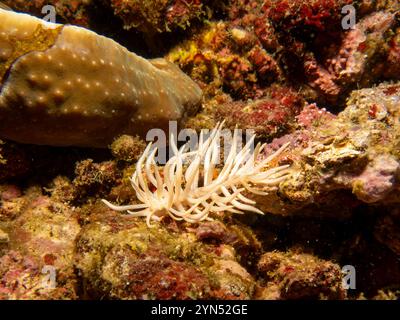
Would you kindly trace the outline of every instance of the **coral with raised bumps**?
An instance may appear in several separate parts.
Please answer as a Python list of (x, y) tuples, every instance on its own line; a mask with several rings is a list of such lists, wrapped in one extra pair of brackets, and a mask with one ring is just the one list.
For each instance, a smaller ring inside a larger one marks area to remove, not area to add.
[(26, 15), (0, 10), (0, 41), (2, 45), (0, 70), (3, 77), (0, 98), (0, 118), (3, 124), (0, 129), (0, 136), (19, 142), (63, 146), (73, 145), (78, 146), (105, 147), (121, 134), (139, 134), (143, 136), (154, 126), (163, 128), (168, 127), (168, 120), (180, 120), (196, 111), (201, 101), (202, 93), (198, 86), (174, 65), (162, 59), (148, 61), (130, 52), (110, 39), (101, 36), (82, 28), (50, 24)]

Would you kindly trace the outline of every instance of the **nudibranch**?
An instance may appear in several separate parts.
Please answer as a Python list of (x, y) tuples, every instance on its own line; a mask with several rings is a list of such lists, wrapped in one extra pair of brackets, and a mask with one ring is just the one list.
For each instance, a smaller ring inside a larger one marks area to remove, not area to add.
[(197, 149), (193, 151), (186, 151), (187, 144), (178, 149), (174, 142), (174, 138), (170, 139), (175, 155), (169, 159), (164, 167), (159, 167), (154, 159), (158, 148), (153, 148), (150, 142), (138, 161), (136, 166), (136, 170), (130, 179), (133, 188), (140, 203), (129, 205), (115, 205), (104, 199), (102, 201), (110, 208), (117, 211), (126, 211), (132, 216), (146, 218), (147, 225), (151, 227), (151, 221), (158, 221), (164, 216), (169, 216), (175, 220), (193, 223), (212, 219), (209, 214), (219, 212), (228, 212), (237, 213), (252, 212), (263, 214), (263, 212), (254, 206), (256, 202), (246, 197), (243, 193), (266, 195), (271, 191), (275, 191), (280, 183), (288, 178), (291, 172), (290, 165), (283, 165), (271, 167), (271, 163), (289, 146), (288, 142), (266, 158), (260, 161), (259, 156), (267, 144), (258, 144), (252, 151), (255, 135), (252, 136), (243, 148), (238, 148), (239, 135), (235, 131), (226, 160), (221, 168), (217, 168), (216, 164), (220, 156), (219, 142), (221, 138), (223, 122), (216, 126), (208, 137), (201, 132)]
[(0, 137), (23, 143), (60, 146), (106, 147), (117, 136), (124, 134), (144, 136), (150, 128), (167, 128), (170, 120), (180, 121), (186, 117), (195, 113), (201, 104), (202, 90), (175, 65), (161, 58), (148, 60), (136, 55), (114, 41), (84, 28), (74, 26), (49, 23), (29, 15), (0, 9)]

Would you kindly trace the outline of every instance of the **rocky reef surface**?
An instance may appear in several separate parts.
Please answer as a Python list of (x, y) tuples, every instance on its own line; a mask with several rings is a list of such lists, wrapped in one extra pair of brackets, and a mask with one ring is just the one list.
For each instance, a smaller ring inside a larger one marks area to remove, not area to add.
[[(91, 143), (65, 141), (62, 130), (49, 138), (55, 147), (14, 142), (12, 133), (0, 136), (0, 299), (399, 299), (400, 292), (400, 6), (397, 0), (306, 0), (135, 1), (66, 1), (52, 1), (57, 11), (57, 21), (89, 28), (116, 41), (150, 59), (163, 57), (184, 80), (203, 89), (203, 102), (197, 113), (181, 111), (182, 127), (199, 130), (212, 128), (223, 119), (227, 128), (253, 129), (257, 141), (268, 143), (261, 160), (288, 142), (286, 150), (275, 159), (273, 165), (291, 164), (292, 174), (267, 196), (248, 195), (265, 214), (247, 213), (243, 215), (221, 212), (213, 216), (214, 220), (189, 223), (165, 217), (150, 229), (142, 219), (111, 210), (101, 202), (102, 198), (123, 205), (138, 200), (129, 180), (146, 145), (143, 135), (116, 134), (105, 143), (109, 149), (78, 148)], [(11, 80), (24, 77), (22, 55), (27, 52), (57, 49), (56, 35), (46, 34), (40, 43), (21, 41), (14, 57), (7, 48), (15, 42), (4, 43), (4, 33), (0, 38), (0, 67), (18, 65), (13, 74), (4, 70), (1, 81), (18, 98), (7, 100), (8, 116), (30, 119), (42, 114), (44, 110), (30, 109), (21, 114), (21, 86)], [(51, 121), (58, 121), (78, 137), (97, 140), (74, 122), (96, 126), (100, 122), (126, 121), (107, 111), (114, 102), (93, 91), (86, 94), (77, 87), (83, 106), (74, 115), (75, 122), (51, 111), (54, 105), (42, 104)], [(42, 17), (43, 0), (27, 1), (2, 1), (16, 11)], [(356, 21), (351, 29), (344, 31), (342, 7), (352, 5), (356, 11)], [(73, 77), (74, 70), (95, 81), (89, 59), (63, 72)], [(84, 108), (93, 109), (90, 102), (104, 100), (103, 114), (97, 114), (92, 125), (83, 113)], [(356, 287), (344, 288), (344, 266), (352, 266), (356, 272)], [(180, 100), (187, 94), (183, 82), (170, 81), (171, 95), (179, 89)], [(162, 86), (146, 83), (149, 95), (162, 95)], [(119, 96), (127, 84), (113, 84), (110, 95)], [(25, 126), (25, 136), (35, 141), (35, 125)], [(29, 80), (26, 88), (34, 92), (45, 89)], [(56, 63), (50, 62), (48, 70), (57, 75)], [(153, 70), (145, 59), (143, 73)], [(120, 69), (130, 65), (112, 60)], [(152, 106), (153, 117), (159, 111), (157, 106)], [(100, 75), (106, 77), (109, 71), (102, 69)], [(8, 30), (0, 21), (0, 30)], [(101, 85), (112, 84), (100, 79)], [(196, 105), (200, 98), (196, 91)]]

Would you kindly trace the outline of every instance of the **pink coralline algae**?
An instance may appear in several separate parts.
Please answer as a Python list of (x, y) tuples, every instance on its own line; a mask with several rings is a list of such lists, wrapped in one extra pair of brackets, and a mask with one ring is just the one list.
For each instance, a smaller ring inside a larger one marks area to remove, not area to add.
[(356, 186), (362, 186), (357, 193), (358, 198), (368, 203), (373, 203), (385, 198), (389, 194), (396, 189), (396, 178), (400, 173), (400, 164), (398, 160), (392, 156), (384, 154), (372, 159), (371, 163), (361, 174), (355, 181)]
[(389, 79), (400, 79), (400, 28), (397, 28), (396, 33), (396, 34), (391, 40), (389, 43), (389, 47), (387, 57), (387, 65), (384, 71), (384, 76)]
[(24, 255), (17, 251), (9, 251), (0, 257), (0, 300), (50, 300), (75, 299), (77, 298), (73, 282), (65, 283), (61, 276), (58, 278), (60, 287), (52, 288), (50, 285), (46, 286), (46, 274), (42, 272), (43, 265), (39, 264), (31, 257)]
[[(380, 77), (384, 76), (397, 79), (397, 75), (389, 70), (388, 65), (395, 67), (398, 63), (396, 41), (391, 31), (396, 24), (394, 12), (387, 11), (361, 10), (353, 29), (343, 31), (342, 24), (343, 15), (342, 9), (346, 4), (359, 5), (351, 0), (273, 1), (232, 1), (232, 6), (228, 12), (232, 24), (248, 30), (255, 35), (262, 48), (273, 54), (274, 59), (279, 61), (280, 69), (284, 71), (284, 78), (293, 81), (304, 83), (303, 90), (305, 97), (311, 101), (326, 105), (334, 105), (343, 104), (345, 95), (354, 88), (356, 81), (360, 85), (367, 86)], [(388, 63), (384, 64), (386, 55)], [(379, 5), (380, 10), (386, 7)]]
[(161, 225), (154, 229), (147, 228), (146, 224), (131, 217), (110, 211), (101, 206), (87, 208), (91, 213), (89, 222), (83, 229), (77, 240), (77, 266), (87, 285), (87, 292), (90, 297), (94, 298), (98, 297), (120, 299), (178, 299), (182, 300), (193, 299), (248, 299), (254, 293), (254, 281), (245, 269), (236, 261), (234, 250), (231, 246), (218, 246), (206, 245), (196, 241), (195, 235), (180, 229), (174, 230)]
[(271, 83), (275, 79), (279, 78), (280, 74), (279, 68), (276, 61), (263, 49), (257, 46), (250, 51), (249, 56), (249, 60), (252, 64), (261, 82), (267, 81), (267, 83)]
[(340, 23), (342, 17), (341, 12), (342, 7), (353, 2), (352, 0), (312, 0), (308, 1), (300, 0), (268, 0), (263, 2), (263, 8), (265, 11), (267, 16), (276, 26), (285, 31), (294, 31), (307, 30), (306, 27), (311, 27), (311, 30), (323, 31), (330, 28), (336, 28), (335, 26)]
[(12, 229), (9, 234), (14, 246), (18, 248), (22, 251), (28, 253), (37, 260), (45, 264), (51, 264), (59, 270), (59, 273), (67, 274), (72, 277), (73, 271), (73, 264), (74, 240), (80, 230), (79, 225), (72, 208), (64, 204), (51, 201), (49, 197), (39, 196), (30, 200), (31, 202), (23, 209), (21, 213), (12, 223)]
[(390, 13), (379, 12), (364, 18), (355, 26), (353, 30), (349, 30), (344, 36), (336, 50), (330, 49), (333, 55), (328, 54), (323, 62), (319, 62), (314, 55), (308, 54), (308, 58), (304, 61), (304, 68), (307, 79), (309, 85), (316, 90), (330, 103), (335, 103), (344, 92), (350, 88), (357, 82), (366, 85), (383, 73), (383, 67), (378, 57), (385, 56), (385, 34), (394, 23), (394, 15)]
[(240, 26), (240, 23), (220, 22), (212, 22), (203, 32), (173, 49), (168, 55), (168, 59), (177, 64), (198, 83), (208, 97), (214, 96), (222, 91), (229, 94), (236, 99), (261, 98), (270, 84), (282, 78), (282, 70), (273, 55), (263, 48), (253, 31)]
[[(338, 214), (337, 210), (330, 211), (338, 206), (337, 200), (343, 201), (343, 197), (334, 197), (348, 189), (353, 195), (347, 208), (343, 208), (341, 215), (346, 215), (349, 209), (363, 202), (379, 204), (400, 202), (398, 196), (400, 167), (399, 163), (400, 155), (398, 149), (400, 133), (399, 135), (398, 107), (400, 102), (398, 84), (383, 84), (375, 88), (354, 91), (347, 103), (347, 108), (336, 117), (328, 114), (324, 111), (315, 113), (308, 106), (298, 118), (301, 127), (296, 131), (273, 141), (271, 145), (274, 149), (286, 141), (291, 141), (291, 149), (282, 155), (278, 162), (286, 158), (295, 160), (291, 178), (281, 184), (278, 198), (265, 198), (260, 200), (266, 206), (264, 210), (285, 215), (301, 210), (302, 214), (313, 212), (312, 208), (323, 203), (319, 213), (329, 215)], [(311, 121), (316, 113), (321, 116)], [(265, 152), (271, 152), (268, 147)]]
[(232, 26), (241, 28), (247, 30), (247, 32), (251, 33), (256, 37), (263, 48), (267, 50), (273, 50), (277, 49), (279, 45), (278, 42), (277, 35), (270, 21), (262, 9), (263, 1), (257, 0), (231, 0), (230, 2), (231, 6), (227, 10), (227, 15)]
[(325, 109), (319, 109), (316, 104), (306, 104), (300, 114), (296, 117), (297, 123), (299, 126), (310, 129), (314, 126), (318, 126), (318, 124), (331, 120), (335, 119), (336, 117)]
[(387, 11), (361, 10), (362, 14), (358, 15), (354, 29), (343, 30), (342, 25), (343, 14), (341, 9), (348, 4), (358, 5), (349, 0), (277, 1), (253, 1), (237, 0), (231, 2), (226, 11), (227, 19), (222, 22), (203, 28), (204, 32), (191, 38), (183, 45), (179, 45), (169, 53), (169, 59), (176, 63), (196, 80), (207, 94), (214, 95), (221, 89), (236, 99), (252, 99), (264, 96), (266, 88), (272, 83), (282, 83), (295, 87), (310, 102), (316, 102), (321, 106), (340, 108), (343, 104), (347, 95), (356, 85), (366, 87), (372, 84), (379, 78), (397, 79), (396, 69), (398, 64), (397, 42), (394, 30), (397, 24), (394, 13)]
[(219, 106), (216, 112), (216, 118), (220, 120), (225, 120), (227, 127), (233, 129), (237, 126), (241, 129), (253, 129), (257, 136), (267, 138), (275, 137), (289, 130), (295, 126), (295, 118), (302, 109), (304, 102), (300, 96), (290, 88), (278, 87), (273, 87), (268, 92), (267, 97), (251, 102), (234, 102)]

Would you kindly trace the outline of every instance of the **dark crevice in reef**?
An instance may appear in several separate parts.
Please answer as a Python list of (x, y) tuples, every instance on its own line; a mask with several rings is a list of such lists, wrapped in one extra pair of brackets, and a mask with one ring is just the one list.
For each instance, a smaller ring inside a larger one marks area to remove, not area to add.
[(380, 288), (396, 288), (396, 284), (400, 276), (400, 261), (396, 255), (384, 245), (378, 242), (373, 235), (378, 219), (383, 215), (387, 214), (386, 209), (379, 207), (372, 207), (364, 204), (355, 208), (351, 217), (344, 219), (293, 216), (289, 217), (268, 214), (261, 217), (248, 215), (236, 218), (249, 225), (262, 243), (264, 252), (276, 250), (283, 252), (296, 248), (304, 252), (310, 253), (322, 259), (333, 261), (343, 266), (348, 265), (354, 266), (357, 272), (357, 286), (355, 290), (348, 290), (349, 297), (356, 297), (363, 292), (366, 297), (373, 297)]
[(9, 183), (17, 183), (24, 187), (35, 184), (47, 185), (56, 177), (60, 175), (73, 179), (76, 173), (74, 173), (77, 162), (87, 159), (93, 159), (94, 162), (99, 162), (109, 160), (110, 156), (110, 151), (107, 149), (84, 148), (68, 147), (57, 147), (41, 146), (18, 144), (19, 146), (23, 146), (27, 154), (29, 155), (30, 165), (29, 171), (22, 177), (13, 178), (8, 180)]

